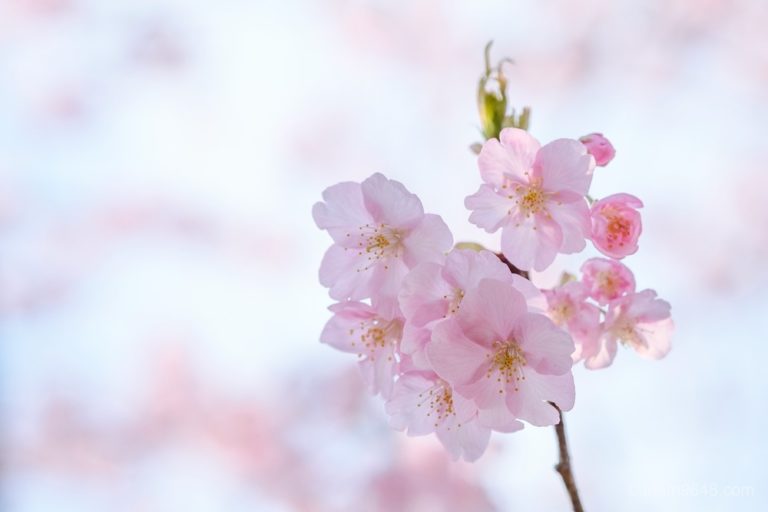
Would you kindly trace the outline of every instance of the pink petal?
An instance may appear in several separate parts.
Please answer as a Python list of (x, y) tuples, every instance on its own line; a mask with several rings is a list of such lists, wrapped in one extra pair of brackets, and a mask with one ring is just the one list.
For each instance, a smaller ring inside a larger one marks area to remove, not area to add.
[(448, 319), (435, 326), (432, 335), (432, 341), (427, 347), (427, 356), (435, 371), (439, 376), (454, 386), (475, 381), (483, 374), (483, 367), (486, 363), (486, 350), (466, 337), (454, 319)]
[(510, 274), (509, 270), (495, 254), (487, 250), (477, 251), (466, 249), (454, 249), (446, 259), (443, 274), (446, 281), (454, 288), (465, 290), (473, 288), (483, 279), (487, 278), (501, 280), (509, 279)]
[(423, 406), (424, 399), (422, 395), (434, 386), (434, 379), (427, 378), (417, 373), (407, 373), (400, 377), (394, 387), (393, 392), (385, 407), (387, 413), (390, 417), (390, 425), (397, 430), (407, 430), (409, 435), (415, 436), (428, 434), (434, 431), (434, 421), (431, 417), (429, 408)]
[(545, 426), (557, 424), (559, 420), (559, 416), (555, 408), (547, 402), (554, 402), (564, 411), (570, 410), (574, 405), (575, 393), (573, 377), (571, 372), (560, 375), (541, 375), (533, 371), (526, 371), (525, 380), (519, 381), (519, 391), (508, 392), (506, 396), (507, 404), (512, 414), (518, 418), (536, 426)]
[(590, 236), (591, 226), (590, 211), (586, 201), (584, 198), (576, 202), (566, 203), (559, 205), (552, 205), (548, 209), (554, 220), (561, 228), (563, 235), (563, 241), (559, 251), (566, 254), (577, 253), (584, 249), (586, 245), (586, 238)]
[(467, 334), (483, 332), (482, 337), (472, 337), (475, 341), (489, 344), (498, 339), (507, 339), (521, 316), (526, 313), (527, 307), (524, 297), (511, 283), (489, 279), (483, 279), (476, 288), (467, 292), (462, 304), (458, 318)]
[(559, 328), (548, 318), (541, 314), (527, 313), (520, 319), (520, 328), (519, 343), (524, 352), (528, 367), (533, 368), (538, 374), (549, 374), (560, 375), (570, 371), (573, 363), (571, 357), (574, 350), (574, 343), (568, 333)]
[(412, 269), (403, 281), (398, 297), (401, 309), (406, 318), (415, 326), (422, 327), (430, 321), (445, 317), (448, 307), (448, 302), (443, 298), (454, 291), (442, 277), (443, 267), (436, 263), (427, 262), (419, 265)]
[(500, 401), (497, 406), (490, 408), (480, 409), (478, 413), (478, 420), (480, 424), (493, 430), (505, 433), (509, 433), (518, 431), (524, 428), (524, 424), (515, 418), (508, 409), (504, 401)]
[(346, 302), (342, 303), (336, 304), (331, 308), (337, 312), (326, 324), (320, 336), (320, 341), (342, 351), (352, 353), (359, 353), (363, 350), (359, 340), (360, 332), (359, 327), (362, 320), (368, 320), (374, 317), (375, 314), (368, 305), (357, 302)]
[(322, 229), (326, 229), (336, 242), (342, 244), (347, 242), (347, 234), (361, 226), (371, 222), (372, 218), (370, 213), (366, 210), (360, 184), (351, 182), (342, 182), (326, 189), (322, 194), (324, 202), (319, 202), (314, 205), (312, 211), (313, 217), (318, 227)]
[(365, 269), (368, 263), (366, 254), (359, 254), (355, 249), (347, 249), (338, 245), (333, 245), (326, 252), (322, 260), (319, 272), (320, 283), (324, 286), (330, 288), (329, 293), (331, 297), (337, 300), (343, 300), (349, 298), (355, 300), (363, 299), (369, 296), (369, 288), (368, 283), (373, 273), (371, 269)]
[(505, 178), (516, 178), (523, 181), (527, 181), (527, 175), (532, 169), (540, 144), (526, 131), (513, 128), (505, 128), (500, 135), (500, 141), (496, 139), (490, 139), (483, 146), (478, 159), (478, 164), (483, 182), (500, 187), (505, 182)]
[(445, 254), (453, 244), (453, 237), (448, 227), (439, 215), (426, 214), (421, 219), (410, 231), (403, 242), (405, 249), (403, 259), (408, 266), (412, 268), (421, 262), (442, 262)]
[(485, 451), (488, 445), (490, 437), (490, 429), (482, 426), (476, 421), (470, 421), (461, 427), (448, 431), (441, 429), (437, 431), (437, 437), (446, 448), (452, 456), (454, 460), (461, 458), (469, 462), (477, 460)]
[(585, 367), (592, 370), (601, 369), (610, 366), (615, 358), (617, 350), (617, 343), (615, 338), (604, 334), (598, 353), (591, 357), (585, 358)]
[(400, 182), (388, 179), (380, 173), (376, 173), (361, 183), (362, 193), (366, 207), (377, 223), (382, 223), (394, 227), (410, 227), (419, 221), (424, 212), (421, 202), (415, 194), (409, 192)]
[(632, 345), (637, 353), (643, 357), (651, 359), (660, 359), (666, 356), (671, 348), (671, 340), (674, 329), (674, 324), (672, 318), (667, 318), (660, 321), (656, 321), (651, 323), (637, 323), (636, 328), (637, 332), (644, 338), (645, 344), (640, 346)]
[(403, 281), (409, 270), (402, 260), (395, 258), (390, 258), (385, 261), (379, 262), (372, 270), (369, 286), (372, 303), (382, 315), (390, 317), (399, 316), (400, 312), (398, 298), (398, 294)]
[(394, 353), (386, 356), (382, 355), (376, 358), (374, 362), (374, 373), (375, 385), (373, 389), (374, 394), (380, 393), (385, 400), (391, 396), (394, 383), (394, 378), (397, 372), (397, 362), (394, 357)]
[(534, 285), (531, 281), (516, 274), (511, 274), (507, 279), (511, 279), (514, 286), (524, 297), (527, 303), (529, 311), (533, 312), (544, 313), (547, 311), (548, 307), (547, 301), (541, 290)]
[(543, 146), (538, 152), (535, 165), (536, 176), (543, 178), (544, 188), (551, 191), (570, 190), (585, 196), (590, 186), (595, 163), (593, 158), (588, 153), (584, 145), (576, 140), (568, 139), (558, 139)]
[(426, 328), (414, 326), (411, 322), (406, 322), (404, 326), (402, 341), (400, 347), (402, 352), (406, 354), (411, 354), (416, 351), (422, 349), (431, 338), (431, 330)]
[(629, 304), (626, 314), (635, 319), (646, 323), (658, 321), (669, 317), (671, 307), (668, 302), (657, 298), (657, 294), (654, 290), (646, 289), (626, 297)]
[(541, 271), (545, 269), (553, 262), (562, 243), (562, 229), (554, 222), (539, 214), (526, 218), (518, 225), (511, 223), (504, 228), (501, 239), (501, 248), (506, 258), (514, 265), (522, 270), (532, 270)]
[(466, 208), (472, 211), (468, 220), (473, 224), (489, 233), (495, 232), (508, 221), (510, 209), (514, 206), (514, 202), (505, 196), (498, 193), (489, 185), (481, 185), (476, 193), (466, 197), (464, 203)]
[(644, 206), (643, 202), (637, 197), (633, 195), (625, 193), (617, 193), (603, 198), (597, 201), (592, 205), (594, 209), (599, 209), (604, 206), (610, 204), (618, 204), (636, 209)]

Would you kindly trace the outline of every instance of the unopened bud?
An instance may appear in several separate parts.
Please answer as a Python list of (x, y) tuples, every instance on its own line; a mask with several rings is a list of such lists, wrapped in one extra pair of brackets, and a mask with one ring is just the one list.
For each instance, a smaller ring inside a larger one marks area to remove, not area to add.
[(608, 139), (604, 137), (601, 133), (593, 133), (588, 135), (584, 136), (579, 139), (586, 147), (589, 154), (593, 156), (598, 166), (605, 166), (615, 157), (615, 149)]

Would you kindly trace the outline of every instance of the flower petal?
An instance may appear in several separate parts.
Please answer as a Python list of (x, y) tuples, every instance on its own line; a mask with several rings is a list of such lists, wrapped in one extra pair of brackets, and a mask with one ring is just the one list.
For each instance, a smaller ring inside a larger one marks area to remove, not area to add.
[(486, 363), (486, 350), (481, 346), (468, 339), (464, 334), (455, 319), (448, 319), (435, 326), (432, 335), (432, 341), (427, 347), (427, 356), (435, 371), (439, 376), (454, 386), (473, 382), (483, 375), (483, 367)]
[(496, 192), (492, 186), (488, 185), (481, 185), (476, 193), (466, 197), (464, 203), (466, 208), (472, 211), (468, 220), (473, 224), (489, 233), (493, 233), (503, 226), (508, 221), (510, 210), (515, 204), (509, 198)]
[(568, 139), (559, 139), (542, 146), (537, 155), (535, 165), (535, 175), (542, 178), (545, 189), (553, 192), (561, 190), (570, 190), (586, 196), (591, 183), (595, 162), (583, 144), (576, 140)]
[(421, 219), (424, 212), (421, 202), (417, 196), (406, 189), (402, 183), (387, 178), (380, 173), (376, 173), (362, 182), (361, 186), (364, 202), (368, 211), (372, 214), (377, 223), (383, 223), (392, 227), (410, 227)]

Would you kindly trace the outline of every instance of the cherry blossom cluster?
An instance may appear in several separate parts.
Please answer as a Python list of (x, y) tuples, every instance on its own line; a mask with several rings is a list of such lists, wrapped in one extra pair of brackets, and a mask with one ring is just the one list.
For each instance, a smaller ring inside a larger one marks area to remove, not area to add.
[[(361, 373), (373, 393), (381, 396), (393, 427), (415, 436), (434, 433), (453, 456), (475, 461), (485, 451), (492, 431), (511, 433), (523, 428), (523, 422), (536, 426), (556, 425), (562, 412), (573, 408), (575, 397), (573, 364), (582, 360), (588, 369), (602, 368), (612, 363), (620, 343), (649, 358), (661, 358), (669, 351), (672, 326), (669, 304), (657, 298), (653, 290), (636, 291), (632, 272), (618, 260), (637, 251), (641, 229), (640, 200), (628, 194), (617, 194), (595, 201), (588, 195), (594, 169), (607, 164), (614, 156), (613, 146), (599, 133), (576, 139), (559, 139), (542, 146), (525, 129), (507, 128), (484, 143), (477, 158), (482, 182), (477, 192), (465, 199), (470, 222), (491, 233), (501, 230), (501, 254), (482, 249), (453, 248), (453, 235), (439, 216), (425, 213), (421, 201), (400, 183), (377, 173), (360, 183), (343, 182), (326, 189), (312, 211), (316, 224), (334, 239), (322, 260), (319, 277), (336, 303), (329, 307), (333, 315), (321, 333), (321, 342), (358, 356)], [(581, 280), (572, 279), (553, 289), (540, 290), (527, 278), (529, 270), (542, 271), (552, 264), (557, 254), (580, 253), (589, 241), (608, 258), (592, 258), (583, 265)]]

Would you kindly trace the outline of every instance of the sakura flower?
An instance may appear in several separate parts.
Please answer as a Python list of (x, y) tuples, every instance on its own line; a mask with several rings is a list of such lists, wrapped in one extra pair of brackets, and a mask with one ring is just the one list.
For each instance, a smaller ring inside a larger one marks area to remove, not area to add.
[(334, 304), (329, 309), (335, 314), (327, 323), (320, 336), (320, 341), (342, 351), (357, 354), (360, 360), (359, 365), (364, 378), (374, 394), (380, 393), (385, 399), (391, 395), (394, 378), (398, 371), (398, 349), (402, 333), (402, 322), (401, 318), (384, 316), (374, 308), (364, 303), (351, 301)]
[(400, 307), (407, 321), (403, 337), (402, 351), (414, 355), (414, 359), (421, 360), (420, 353), (429, 341), (431, 333), (425, 326), (455, 314), (460, 310), (462, 301), (466, 293), (477, 286), (482, 279), (494, 279), (508, 282), (524, 295), (530, 306), (544, 312), (546, 308), (546, 302), (541, 293), (530, 281), (510, 272), (509, 268), (493, 253), (486, 250), (478, 251), (466, 249), (457, 249), (449, 253), (443, 264), (429, 262), (418, 265), (404, 279), (399, 295)]
[[(395, 385), (391, 399), (386, 403), (386, 410), (390, 417), (390, 425), (399, 430), (407, 430), (408, 435), (415, 436), (424, 435), (435, 432), (438, 438), (456, 460), (461, 457), (468, 461), (474, 461), (482, 455), (488, 445), (491, 430), (478, 422), (478, 408), (472, 401), (454, 392), (450, 385), (432, 372), (424, 372), (408, 372), (401, 376)], [(524, 426), (519, 422), (515, 422), (518, 429)]]
[(593, 258), (586, 261), (581, 267), (582, 281), (590, 297), (603, 305), (624, 295), (635, 291), (635, 282), (634, 277), (630, 269), (618, 261), (604, 258)]
[(607, 256), (619, 259), (635, 253), (638, 249), (638, 239), (642, 231), (641, 217), (637, 209), (642, 207), (643, 203), (636, 197), (629, 194), (619, 193), (607, 197), (595, 202), (591, 209), (591, 217), (592, 221), (591, 238), (596, 248)]
[(594, 161), (582, 143), (569, 139), (558, 139), (540, 148), (539, 142), (524, 130), (509, 128), (502, 130), (499, 139), (490, 139), (483, 146), (478, 159), (478, 166), (484, 183), (477, 192), (465, 199), (465, 206), (472, 211), (469, 221), (491, 233), (502, 229), (501, 242), (502, 252), (511, 263), (522, 270), (542, 270), (551, 264), (558, 253), (574, 253), (582, 250), (590, 231), (589, 212), (585, 197), (591, 183)]
[(543, 291), (549, 305), (549, 317), (560, 327), (566, 330), (572, 336), (576, 349), (572, 356), (573, 360), (577, 361), (595, 354), (598, 350), (598, 340), (601, 333), (600, 320), (600, 311), (598, 307), (588, 302), (588, 291), (583, 283), (576, 281), (571, 281), (553, 289)]
[(615, 149), (608, 139), (604, 137), (602, 133), (593, 133), (582, 137), (578, 140), (583, 143), (587, 149), (588, 152), (594, 157), (597, 166), (605, 167), (615, 156)]
[(571, 355), (575, 349), (571, 337), (544, 315), (528, 312), (523, 295), (507, 283), (485, 279), (465, 297), (461, 309), (457, 315), (435, 326), (427, 353), (435, 372), (452, 386), (457, 393), (473, 400), (479, 408), (479, 421), (488, 425), (499, 419), (505, 423), (506, 414), (539, 426), (556, 424), (559, 420), (559, 413), (549, 402), (555, 403), (563, 410), (569, 410), (574, 404), (574, 387)]
[(426, 261), (439, 261), (452, 244), (452, 235), (440, 216), (424, 213), (420, 200), (400, 183), (376, 173), (361, 183), (345, 182), (330, 187), (323, 192), (324, 202), (315, 203), (312, 214), (318, 227), (327, 230), (335, 242), (324, 255), (319, 274), (321, 284), (330, 288), (331, 297), (338, 300), (350, 299), (358, 300), (371, 297), (375, 304), (388, 308), (393, 315), (397, 307), (396, 298), (401, 281), (411, 267)]
[(639, 355), (651, 359), (661, 359), (669, 352), (674, 325), (670, 315), (670, 306), (668, 302), (657, 298), (656, 292), (652, 290), (643, 291), (624, 296), (610, 303), (604, 324), (600, 350), (594, 357), (586, 360), (585, 366), (594, 369), (606, 367), (612, 363), (617, 351), (617, 341), (634, 349)]
[(508, 279), (512, 274), (493, 252), (456, 249), (447, 255), (444, 264), (434, 263), (423, 263), (412, 270), (404, 280), (399, 295), (400, 306), (406, 318), (415, 325), (421, 327), (434, 320), (456, 313), (467, 290), (476, 286), (480, 280), (487, 278), (503, 280)]

